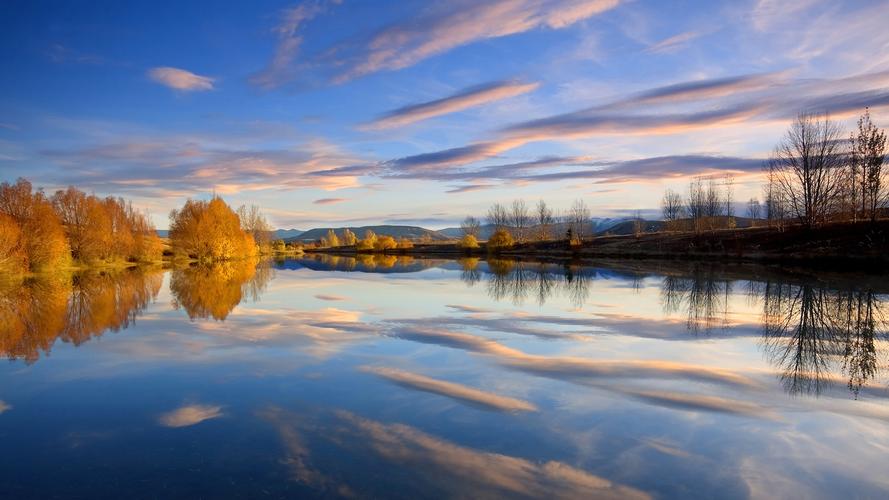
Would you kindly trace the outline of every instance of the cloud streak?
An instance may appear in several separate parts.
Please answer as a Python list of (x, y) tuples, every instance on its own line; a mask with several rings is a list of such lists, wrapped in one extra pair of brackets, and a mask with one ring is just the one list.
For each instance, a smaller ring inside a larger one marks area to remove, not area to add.
[(405, 106), (387, 113), (372, 122), (366, 124), (363, 128), (370, 130), (376, 130), (400, 127), (439, 116), (460, 111), (516, 96), (530, 92), (538, 88), (539, 83), (525, 83), (514, 81), (488, 83), (471, 87), (441, 99)]
[(189, 405), (177, 409), (162, 415), (159, 419), (160, 424), (167, 427), (177, 428), (195, 425), (204, 421), (216, 418), (222, 416), (222, 407), (213, 405)]
[(364, 367), (363, 370), (377, 375), (405, 387), (440, 395), (477, 406), (498, 411), (512, 412), (527, 411), (537, 411), (537, 406), (527, 401), (484, 391), (459, 384), (435, 379), (422, 375), (392, 368), (382, 367)]
[(205, 91), (214, 89), (214, 78), (199, 75), (186, 70), (172, 67), (155, 67), (148, 71), (149, 78), (156, 82), (175, 90), (184, 91)]

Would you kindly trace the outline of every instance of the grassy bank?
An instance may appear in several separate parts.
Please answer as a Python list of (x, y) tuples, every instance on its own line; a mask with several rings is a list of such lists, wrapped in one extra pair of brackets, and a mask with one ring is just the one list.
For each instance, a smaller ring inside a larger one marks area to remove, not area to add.
[[(565, 240), (519, 243), (507, 248), (489, 249), (485, 243), (474, 249), (461, 248), (456, 242), (446, 243), (415, 244), (413, 248), (367, 251), (361, 253), (381, 253), (390, 255), (435, 256), (447, 257), (497, 255), (504, 257), (524, 257), (550, 259), (607, 258), (742, 261), (752, 261), (786, 263), (819, 263), (854, 266), (889, 263), (889, 221), (883, 220), (875, 223), (867, 222), (830, 224), (811, 229), (800, 226), (793, 226), (782, 229), (766, 227), (715, 230), (700, 232), (668, 232), (642, 233), (638, 235), (602, 236), (592, 238), (579, 245), (569, 245)], [(340, 247), (309, 249), (305, 251), (345, 255), (360, 253), (353, 245)]]

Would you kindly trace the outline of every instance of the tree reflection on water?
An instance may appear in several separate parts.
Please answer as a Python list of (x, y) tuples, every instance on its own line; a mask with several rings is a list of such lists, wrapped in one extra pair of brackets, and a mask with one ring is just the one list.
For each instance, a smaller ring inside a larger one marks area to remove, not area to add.
[(133, 268), (117, 272), (85, 273), (72, 275), (44, 276), (6, 284), (0, 290), (0, 352), (10, 359), (21, 359), (30, 364), (49, 353), (56, 340), (79, 345), (110, 330), (115, 332), (128, 327), (157, 295), (162, 284), (162, 269)]

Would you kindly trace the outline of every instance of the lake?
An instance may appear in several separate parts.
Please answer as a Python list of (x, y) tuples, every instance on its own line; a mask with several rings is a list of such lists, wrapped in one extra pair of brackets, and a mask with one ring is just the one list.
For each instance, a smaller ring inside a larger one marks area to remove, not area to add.
[(887, 376), (889, 280), (882, 276), (832, 274), (760, 266), (610, 261), (583, 265), (470, 259), (430, 260), (383, 256), (354, 258), (317, 255), (274, 262), (235, 262), (212, 267), (158, 268), (35, 279), (0, 287), (0, 350), (9, 361), (0, 365), (0, 497), (153, 498), (418, 497), (683, 498), (889, 498), (889, 381)]

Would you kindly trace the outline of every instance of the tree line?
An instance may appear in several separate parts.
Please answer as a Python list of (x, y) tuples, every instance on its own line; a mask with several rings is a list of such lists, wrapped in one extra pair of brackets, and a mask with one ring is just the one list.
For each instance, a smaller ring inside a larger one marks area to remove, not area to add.
[[(99, 197), (71, 186), (49, 195), (41, 189), (35, 189), (27, 179), (18, 179), (15, 183), (3, 182), (0, 186), (0, 269), (9, 274), (43, 271), (77, 265), (111, 264), (121, 262), (137, 263), (158, 261), (164, 256), (164, 244), (147, 214), (134, 208), (131, 202), (119, 197)], [(272, 228), (257, 206), (241, 206), (235, 211), (218, 196), (213, 196), (209, 201), (188, 199), (182, 208), (170, 212), (170, 248), (173, 256), (208, 261), (237, 259), (270, 252)]]
[(13, 184), (4, 181), (0, 186), (0, 266), (7, 272), (38, 271), (66, 266), (75, 263), (88, 263), (122, 261), (137, 262), (160, 260), (163, 249), (162, 243), (147, 215), (135, 209), (131, 203), (122, 198), (110, 197), (101, 198), (72, 187), (57, 191), (49, 197), (42, 189), (35, 190), (29, 181), (20, 178)]
[[(488, 210), (485, 221), (492, 229), (492, 233), (487, 240), (487, 249), (507, 248), (517, 243), (524, 243), (532, 241), (547, 241), (564, 238), (573, 244), (579, 244), (590, 235), (591, 219), (590, 209), (582, 199), (578, 199), (563, 213), (558, 213), (542, 199), (533, 207), (529, 207), (523, 199), (516, 199), (510, 204), (494, 203)], [(459, 245), (467, 249), (478, 248), (481, 238), (482, 220), (474, 216), (467, 216), (461, 223), (462, 236)]]
[[(866, 108), (857, 125), (857, 130), (848, 135), (827, 115), (800, 114), (792, 124), (765, 164), (766, 182), (763, 188), (763, 202), (754, 196), (746, 204), (746, 215), (754, 221), (765, 220), (771, 226), (782, 228), (787, 224), (796, 223), (810, 228), (829, 222), (877, 220), (889, 204), (885, 164), (887, 140), (885, 132), (874, 125)], [(662, 213), (668, 229), (711, 229), (716, 207), (726, 207), (720, 214), (732, 219), (732, 202), (730, 189), (720, 196), (713, 179), (696, 178), (691, 184), (686, 198), (669, 189), (665, 192), (662, 202)]]
[(377, 235), (373, 230), (366, 230), (362, 238), (359, 239), (357, 235), (348, 228), (344, 228), (340, 237), (334, 229), (328, 229), (326, 236), (322, 237), (319, 242), (321, 247), (333, 248), (334, 247), (353, 247), (358, 251), (363, 252), (382, 251), (394, 249), (407, 249), (413, 247), (413, 242), (404, 236), (397, 240), (393, 237), (388, 235)]

